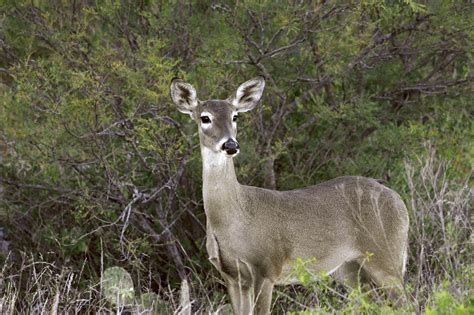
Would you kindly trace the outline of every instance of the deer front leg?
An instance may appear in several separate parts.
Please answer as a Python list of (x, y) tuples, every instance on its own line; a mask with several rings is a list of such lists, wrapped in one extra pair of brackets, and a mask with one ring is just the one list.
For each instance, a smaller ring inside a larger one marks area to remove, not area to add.
[(254, 287), (255, 305), (255, 314), (261, 315), (264, 314), (270, 314), (273, 286), (274, 288), (274, 282), (266, 278), (261, 277), (256, 279), (256, 282)]
[(226, 282), (229, 296), (231, 301), (232, 308), (235, 315), (248, 315), (252, 314), (253, 308), (253, 303), (252, 292), (251, 287), (246, 286), (242, 285), (242, 283), (238, 281), (231, 280), (227, 280)]
[(264, 278), (259, 276), (254, 267), (246, 261), (242, 259), (235, 259), (235, 269), (231, 270), (229, 274), (224, 274), (234, 314), (246, 315), (253, 314), (268, 314), (271, 300), (271, 292), (273, 287), (273, 283)]

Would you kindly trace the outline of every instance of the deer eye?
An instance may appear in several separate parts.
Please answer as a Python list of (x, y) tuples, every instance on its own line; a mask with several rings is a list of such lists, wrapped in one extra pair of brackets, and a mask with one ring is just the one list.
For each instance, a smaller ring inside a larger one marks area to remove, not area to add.
[(206, 124), (211, 123), (211, 121), (209, 117), (207, 116), (201, 116), (200, 118), (202, 123)]
[(237, 114), (236, 116), (235, 114), (233, 117), (233, 122), (236, 122), (238, 118)]

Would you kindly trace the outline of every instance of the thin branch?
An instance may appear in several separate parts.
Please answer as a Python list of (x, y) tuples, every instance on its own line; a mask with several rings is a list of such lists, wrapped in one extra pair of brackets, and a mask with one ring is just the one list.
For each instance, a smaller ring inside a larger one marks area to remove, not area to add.
[(18, 188), (25, 189), (42, 190), (51, 191), (59, 193), (65, 193), (74, 192), (75, 190), (67, 188), (53, 187), (45, 185), (39, 184), (20, 184), (20, 183), (5, 179), (0, 177), (0, 183), (4, 184)]
[(275, 49), (267, 53), (263, 54), (260, 58), (261, 59), (268, 58), (272, 58), (286, 51), (296, 47), (300, 44), (306, 41), (306, 36), (304, 37), (296, 40), (289, 44)]

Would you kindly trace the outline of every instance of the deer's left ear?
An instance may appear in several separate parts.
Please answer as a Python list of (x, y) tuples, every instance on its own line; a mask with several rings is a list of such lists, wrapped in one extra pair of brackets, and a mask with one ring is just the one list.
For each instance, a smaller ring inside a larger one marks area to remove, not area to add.
[(257, 105), (261, 98), (264, 90), (265, 85), (265, 81), (263, 77), (259, 76), (248, 81), (240, 85), (235, 95), (231, 99), (232, 104), (238, 112), (245, 112), (253, 109)]

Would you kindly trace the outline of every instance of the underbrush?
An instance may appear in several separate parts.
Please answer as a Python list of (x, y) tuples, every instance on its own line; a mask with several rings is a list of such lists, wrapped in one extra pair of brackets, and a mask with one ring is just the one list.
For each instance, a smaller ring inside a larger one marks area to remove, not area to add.
[[(398, 314), (402, 313), (451, 314), (474, 314), (474, 280), (472, 232), (472, 192), (469, 186), (470, 173), (463, 182), (455, 179), (450, 174), (451, 164), (437, 159), (435, 151), (431, 150), (425, 158), (405, 162), (407, 190), (403, 192), (410, 214), (410, 247), (405, 286), (406, 303), (392, 309), (389, 301), (376, 289), (363, 290), (357, 289), (352, 290), (337, 283), (330, 277), (324, 276), (313, 277), (303, 268), (297, 268), (300, 277), (306, 286), (277, 287), (274, 293), (272, 312), (276, 314), (324, 314), (328, 313), (357, 314)], [(100, 313), (105, 312), (151, 314), (189, 313), (191, 308), (193, 313), (230, 313), (224, 288), (214, 269), (204, 280), (202, 274), (191, 272), (188, 281), (184, 281), (181, 286), (156, 288), (147, 287), (146, 281), (138, 281), (137, 277), (147, 277), (134, 270), (134, 266), (126, 266), (133, 277), (122, 268), (107, 266), (100, 266), (100, 274), (95, 277), (83, 274), (82, 270), (73, 270), (50, 263), (43, 257), (30, 253), (11, 253), (3, 259), (0, 281), (0, 314), (18, 313)]]

